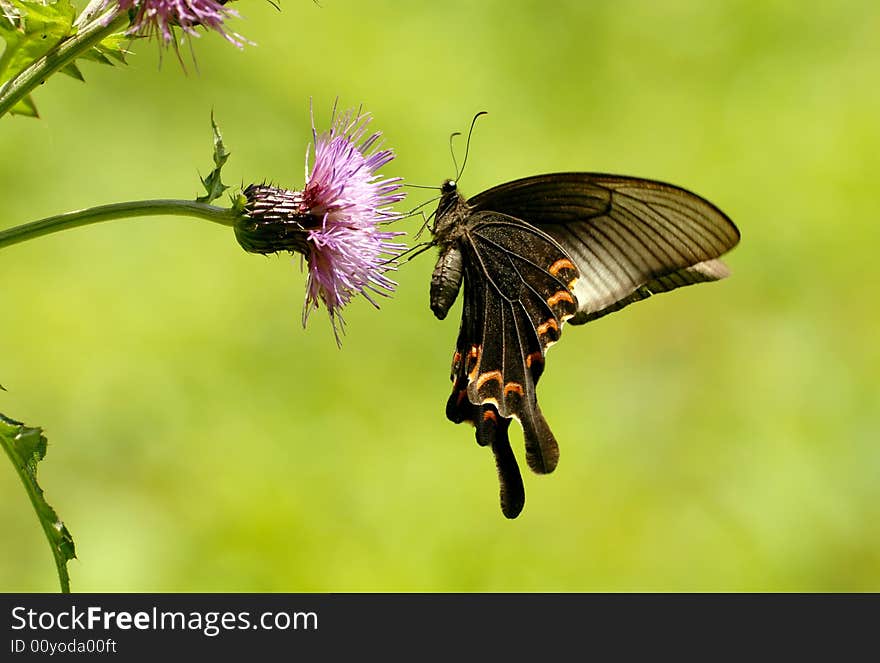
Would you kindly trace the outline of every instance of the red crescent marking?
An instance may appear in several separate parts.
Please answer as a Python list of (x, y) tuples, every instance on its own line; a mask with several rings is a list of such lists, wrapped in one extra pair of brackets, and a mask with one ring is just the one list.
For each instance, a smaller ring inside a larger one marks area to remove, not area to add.
[(576, 266), (569, 260), (564, 258), (558, 260), (551, 265), (549, 269), (549, 273), (555, 276), (563, 269), (569, 269), (577, 271)]
[(525, 394), (523, 388), (520, 384), (513, 382), (508, 382), (504, 387), (504, 391), (505, 397), (508, 392), (514, 392), (522, 396)]
[(479, 376), (476, 382), (476, 386), (478, 390), (487, 382), (493, 380), (497, 380), (499, 383), (499, 385), (502, 384), (502, 375), (500, 371), (494, 370), (495, 371), (490, 371)]
[(576, 302), (569, 292), (565, 290), (560, 290), (548, 299), (547, 302), (548, 306), (552, 306), (556, 305), (560, 301), (566, 301), (573, 304)]

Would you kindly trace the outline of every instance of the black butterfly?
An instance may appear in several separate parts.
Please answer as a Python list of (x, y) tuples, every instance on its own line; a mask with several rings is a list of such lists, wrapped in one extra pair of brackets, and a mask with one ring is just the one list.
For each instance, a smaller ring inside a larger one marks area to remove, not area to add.
[(445, 180), (431, 233), (441, 253), (431, 280), (431, 308), (437, 318), (444, 319), (464, 282), (464, 299), (461, 324), (452, 365), (453, 390), (446, 407), (446, 416), (455, 423), (467, 421), (475, 425), (477, 443), (493, 449), (499, 477), (501, 509), (507, 518), (515, 518), (524, 507), (525, 495), (519, 468), (507, 437), (511, 417), (523, 426), (528, 466), (537, 473), (552, 473), (558, 461), (558, 445), (538, 406), (535, 387), (544, 369), (546, 349), (560, 338), (563, 323), (583, 324), (655, 294), (696, 283), (719, 280), (730, 273), (718, 258), (737, 244), (741, 235), (731, 220), (710, 202), (682, 188), (656, 181), (596, 173), (556, 173), (525, 178), (497, 186), (465, 201), (454, 180)]

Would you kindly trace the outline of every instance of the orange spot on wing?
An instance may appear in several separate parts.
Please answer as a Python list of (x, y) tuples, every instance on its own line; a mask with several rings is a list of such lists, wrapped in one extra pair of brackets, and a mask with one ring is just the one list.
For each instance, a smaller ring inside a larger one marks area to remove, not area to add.
[(564, 258), (558, 260), (551, 265), (549, 269), (549, 273), (555, 276), (563, 269), (569, 269), (577, 271), (576, 266), (569, 260)]
[(547, 304), (552, 307), (561, 301), (566, 301), (575, 305), (575, 301), (571, 294), (566, 290), (561, 290), (557, 292), (547, 300)]
[(533, 352), (526, 357), (526, 364), (529, 369), (534, 361), (538, 361), (536, 362), (543, 363), (543, 354), (540, 352)]
[(488, 409), (483, 412), (483, 421), (490, 421), (497, 422), (497, 416), (493, 410)]
[(508, 382), (504, 387), (504, 392), (505, 396), (510, 392), (516, 393), (523, 397), (524, 391), (522, 385), (514, 382)]
[(555, 318), (551, 318), (546, 322), (538, 326), (537, 331), (538, 335), (541, 336), (547, 333), (551, 328), (558, 332), (559, 328)]
[(465, 366), (467, 371), (469, 366), (470, 368), (468, 375), (469, 380), (473, 381), (476, 377), (479, 361), (480, 347), (476, 345), (472, 345), (468, 353)]
[(479, 376), (476, 381), (476, 387), (478, 390), (487, 382), (493, 380), (497, 380), (499, 383), (499, 385), (502, 384), (502, 375), (500, 371), (494, 370), (495, 371), (490, 371)]
[(488, 397), (482, 397), (480, 404), (483, 405), (489, 404), (497, 408), (499, 407), (498, 401), (494, 398)]

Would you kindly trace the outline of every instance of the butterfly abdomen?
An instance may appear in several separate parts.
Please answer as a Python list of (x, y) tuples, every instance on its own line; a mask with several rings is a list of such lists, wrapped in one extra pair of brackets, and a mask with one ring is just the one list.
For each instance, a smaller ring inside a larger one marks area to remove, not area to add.
[(444, 248), (432, 274), (430, 293), (430, 307), (436, 317), (441, 320), (445, 318), (449, 310), (456, 299), (461, 286), (463, 275), (463, 260), (461, 250), (454, 244), (450, 244)]

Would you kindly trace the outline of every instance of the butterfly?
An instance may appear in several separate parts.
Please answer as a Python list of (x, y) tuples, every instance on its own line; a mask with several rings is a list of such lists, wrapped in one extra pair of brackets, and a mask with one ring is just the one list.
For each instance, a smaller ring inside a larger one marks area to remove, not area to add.
[(429, 244), (439, 247), (440, 255), (431, 278), (430, 305), (435, 316), (442, 320), (463, 288), (462, 317), (451, 368), (453, 388), (445, 409), (447, 418), (456, 423), (469, 422), (474, 425), (477, 443), (492, 449), (499, 477), (501, 510), (508, 519), (518, 517), (526, 501), (523, 480), (507, 434), (511, 419), (517, 419), (523, 428), (527, 465), (538, 474), (551, 473), (559, 458), (558, 444), (538, 405), (535, 388), (543, 372), (547, 349), (560, 339), (564, 322), (579, 326), (656, 294), (693, 284), (718, 280), (730, 275), (727, 266), (717, 258), (737, 245), (741, 235), (731, 219), (712, 203), (683, 188), (653, 180), (590, 172), (568, 172), (533, 176), (505, 183), (465, 200), (453, 178), (443, 182)]

